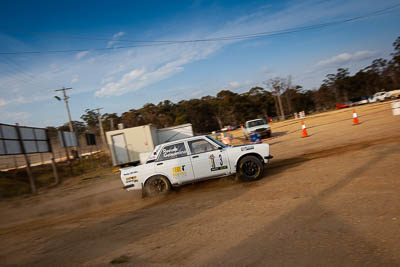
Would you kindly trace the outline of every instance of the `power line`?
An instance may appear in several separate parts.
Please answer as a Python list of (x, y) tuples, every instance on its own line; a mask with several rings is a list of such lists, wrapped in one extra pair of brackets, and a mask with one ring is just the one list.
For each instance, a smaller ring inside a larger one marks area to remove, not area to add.
[[(0, 84), (0, 87), (3, 88), (12, 87), (14, 87), (14, 81), (12, 80), (16, 80), (21, 82), (25, 84), (31, 84), (37, 86), (41, 86), (42, 84), (41, 82), (36, 75), (30, 72), (25, 70), (23, 66), (19, 64), (7, 56), (2, 56), (4, 57), (0, 57), (0, 66), (4, 64), (5, 68), (1, 68), (0, 74), (1, 73), (7, 74), (6, 81), (7, 79), (7, 81)], [(7, 77), (11, 77), (13, 79), (11, 79)]]
[(40, 35), (45, 36), (59, 38), (64, 38), (88, 40), (103, 41), (128, 42), (133, 43), (151, 43), (149, 44), (124, 46), (100, 48), (91, 48), (79, 49), (61, 50), (39, 51), (8, 52), (0, 52), (0, 55), (36, 54), (49, 53), (62, 53), (73, 52), (96, 51), (104, 51), (108, 50), (132, 48), (155, 46), (189, 43), (210, 42), (222, 41), (241, 40), (251, 39), (263, 37), (267, 37), (300, 32), (309, 30), (313, 30), (346, 23), (368, 18), (374, 16), (386, 14), (390, 12), (394, 9), (400, 6), (400, 3), (392, 6), (359, 16), (330, 22), (306, 26), (289, 28), (287, 29), (245, 34), (202, 39), (182, 40), (118, 40), (106, 38), (88, 37), (71, 35), (47, 33), (39, 32), (17, 31), (16, 32)]

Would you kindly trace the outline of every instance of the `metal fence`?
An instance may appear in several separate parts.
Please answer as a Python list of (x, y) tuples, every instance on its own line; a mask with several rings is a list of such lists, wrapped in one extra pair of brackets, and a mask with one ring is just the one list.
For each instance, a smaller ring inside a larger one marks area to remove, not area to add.
[[(26, 166), (24, 155), (0, 155), (0, 171), (4, 171), (17, 168), (22, 168)], [(96, 151), (103, 150), (107, 147), (102, 144), (100, 136), (96, 136), (97, 145), (91, 146), (86, 146), (86, 140), (84, 135), (79, 136), (79, 142), (80, 146), (77, 148), (80, 155), (84, 157)], [(60, 142), (58, 136), (52, 137), (50, 139), (56, 162), (64, 161), (67, 160), (65, 150), (62, 146), (61, 148)], [(49, 164), (51, 159), (51, 153), (32, 153), (27, 155), (29, 159), (32, 166), (35, 166), (43, 164)]]

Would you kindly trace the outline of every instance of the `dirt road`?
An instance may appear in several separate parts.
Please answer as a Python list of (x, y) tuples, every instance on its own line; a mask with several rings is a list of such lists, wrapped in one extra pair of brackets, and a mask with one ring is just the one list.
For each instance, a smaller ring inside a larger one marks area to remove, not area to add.
[[(399, 167), (400, 151), (400, 116), (391, 116), (390, 103), (380, 103), (356, 108), (361, 124), (353, 127), (351, 110), (341, 110), (308, 117), (306, 123), (310, 137), (301, 139), (300, 124), (297, 120), (273, 124), (274, 137), (264, 142), (270, 143), (274, 158), (267, 168), (263, 179), (252, 183), (239, 183), (228, 177), (183, 187), (164, 198), (142, 200), (139, 194), (123, 191), (118, 177), (106, 172), (102, 174), (103, 179), (89, 183), (71, 182), (33, 197), (0, 202), (0, 265), (14, 264), (25, 266), (75, 266), (79, 265), (106, 266), (117, 264), (124, 266), (212, 266), (216, 265), (241, 266), (400, 266), (400, 183)], [(241, 133), (237, 131), (233, 136), (240, 137)], [(242, 142), (237, 137), (235, 142)]]

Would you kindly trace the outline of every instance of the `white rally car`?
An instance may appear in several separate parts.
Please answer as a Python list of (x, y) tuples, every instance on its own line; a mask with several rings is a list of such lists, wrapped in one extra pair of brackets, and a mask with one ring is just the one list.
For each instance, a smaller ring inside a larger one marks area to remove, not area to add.
[(268, 144), (256, 144), (237, 146), (228, 146), (208, 136), (198, 136), (170, 142), (157, 146), (145, 164), (134, 167), (129, 167), (121, 169), (121, 179), (125, 189), (130, 190), (143, 190), (144, 195), (149, 195), (166, 194), (172, 187), (176, 187), (188, 183), (192, 183), (201, 180), (231, 175), (236, 173), (241, 180), (246, 181), (257, 180), (262, 176), (264, 164), (271, 158)]

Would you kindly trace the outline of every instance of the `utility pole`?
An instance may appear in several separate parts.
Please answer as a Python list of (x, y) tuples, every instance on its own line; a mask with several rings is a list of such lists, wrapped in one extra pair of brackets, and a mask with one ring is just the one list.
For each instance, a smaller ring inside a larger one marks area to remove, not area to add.
[(103, 108), (98, 108), (94, 109), (97, 110), (98, 115), (98, 119), (100, 131), (101, 136), (103, 144), (103, 146), (107, 147), (107, 145), (105, 135), (102, 124), (100, 110)]
[[(69, 124), (70, 132), (74, 132), (72, 123), (70, 111), (68, 103), (68, 100), (69, 98), (66, 93), (66, 90), (69, 90), (73, 88), (61, 88), (54, 91), (62, 91), (63, 93), (63, 99), (65, 103), (68, 116), (69, 122)], [(56, 99), (60, 100), (59, 97), (56, 96)]]

